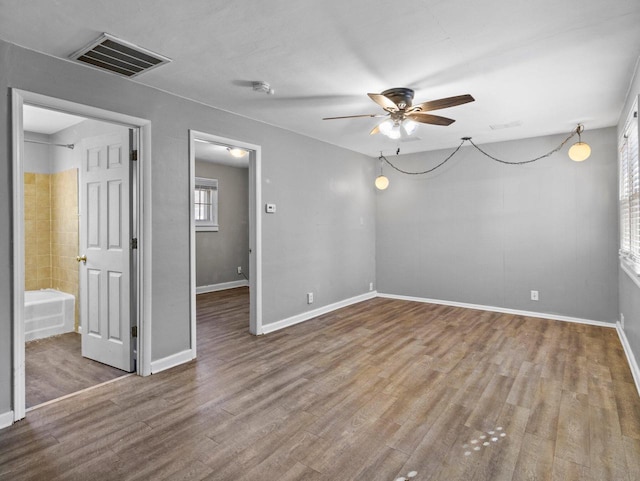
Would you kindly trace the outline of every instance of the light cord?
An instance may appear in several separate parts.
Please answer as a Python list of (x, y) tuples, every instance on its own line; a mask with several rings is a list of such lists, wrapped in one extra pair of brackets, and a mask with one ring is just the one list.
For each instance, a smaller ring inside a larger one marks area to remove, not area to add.
[(480, 152), (487, 157), (497, 162), (508, 165), (525, 165), (548, 157), (559, 151), (565, 146), (567, 142), (577, 134), (580, 136), (580, 134), (583, 128), (580, 124), (576, 129), (571, 132), (569, 136), (565, 139), (554, 149), (540, 156), (533, 159), (522, 161), (508, 161), (500, 159), (486, 152), (473, 142), (471, 137), (462, 137), (461, 142), (453, 152), (437, 165), (425, 171), (415, 172), (406, 171), (396, 166), (381, 153), (378, 159), (385, 162), (398, 172), (409, 175), (422, 175), (432, 172), (442, 166), (454, 156), (467, 141)]

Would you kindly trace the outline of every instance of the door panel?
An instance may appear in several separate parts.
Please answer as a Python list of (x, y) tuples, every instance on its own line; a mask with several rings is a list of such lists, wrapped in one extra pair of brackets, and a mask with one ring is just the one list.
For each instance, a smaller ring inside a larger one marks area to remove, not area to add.
[(122, 127), (114, 127), (114, 132), (83, 140), (80, 180), (80, 192), (84, 193), (80, 200), (80, 221), (81, 225), (80, 248), (81, 255), (86, 255), (86, 264), (80, 264), (80, 303), (82, 330), (82, 355), (129, 372), (134, 370), (132, 343), (130, 333), (131, 318), (130, 311), (130, 261), (129, 240), (131, 236), (130, 214), (129, 141), (129, 129)]

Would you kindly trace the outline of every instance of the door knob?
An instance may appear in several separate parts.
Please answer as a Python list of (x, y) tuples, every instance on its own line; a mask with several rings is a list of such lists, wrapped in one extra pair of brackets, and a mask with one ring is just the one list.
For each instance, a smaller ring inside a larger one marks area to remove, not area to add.
[(77, 262), (83, 262), (85, 265), (87, 260), (86, 254), (82, 256), (77, 256), (76, 258)]

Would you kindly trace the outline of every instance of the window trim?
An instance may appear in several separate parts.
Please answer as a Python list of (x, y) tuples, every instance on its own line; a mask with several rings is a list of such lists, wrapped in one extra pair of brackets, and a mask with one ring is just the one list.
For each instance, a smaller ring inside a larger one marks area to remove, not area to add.
[(195, 177), (195, 183), (194, 183), (192, 208), (195, 209), (195, 194), (198, 189), (203, 190), (207, 190), (211, 192), (212, 200), (210, 207), (209, 219), (203, 220), (195, 219), (195, 213), (194, 215), (195, 227), (198, 232), (219, 232), (219, 203), (218, 199), (219, 195), (219, 184), (218, 179), (199, 177)]
[[(637, 211), (633, 219), (634, 208), (639, 211), (638, 192), (634, 192), (633, 179), (640, 174), (639, 136), (638, 107), (637, 98), (630, 111), (624, 126), (619, 142), (618, 183), (619, 183), (618, 202), (619, 232), (619, 256), (621, 269), (631, 277), (634, 282), (640, 286), (640, 248), (640, 230), (638, 226), (640, 215)], [(630, 131), (635, 134), (635, 150), (630, 150), (635, 154), (635, 158), (629, 158), (628, 151), (623, 153), (623, 149), (627, 149)], [(623, 218), (623, 203), (628, 203), (627, 214)], [(629, 238), (625, 239), (624, 232), (629, 232)], [(637, 232), (631, 232), (632, 227), (636, 227)], [(623, 198), (623, 190), (628, 192)], [(623, 185), (626, 180), (627, 186)], [(625, 178), (622, 176), (627, 172)]]

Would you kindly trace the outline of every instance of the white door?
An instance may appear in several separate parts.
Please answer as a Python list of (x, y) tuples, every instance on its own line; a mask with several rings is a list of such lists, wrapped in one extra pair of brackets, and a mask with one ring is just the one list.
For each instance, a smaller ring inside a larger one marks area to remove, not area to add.
[(81, 165), (79, 175), (80, 220), (79, 256), (80, 274), (80, 312), (82, 331), (82, 355), (89, 358), (129, 372), (134, 370), (131, 327), (130, 290), (130, 151), (129, 128), (114, 126), (114, 132), (86, 139), (81, 142)]

